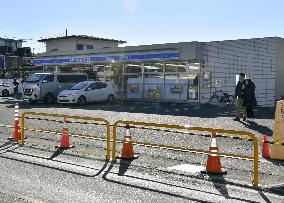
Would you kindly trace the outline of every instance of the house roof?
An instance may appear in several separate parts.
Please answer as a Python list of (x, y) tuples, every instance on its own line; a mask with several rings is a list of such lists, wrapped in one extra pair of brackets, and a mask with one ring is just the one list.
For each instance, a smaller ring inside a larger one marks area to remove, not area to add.
[(4, 38), (0, 37), (0, 41), (1, 40), (12, 42), (26, 42), (22, 39), (18, 39), (18, 40), (8, 38)]
[(57, 37), (51, 38), (47, 38), (38, 40), (38, 42), (44, 42), (54, 40), (70, 39), (72, 38), (81, 39), (87, 39), (98, 40), (109, 41), (118, 42), (122, 44), (122, 43), (126, 43), (126, 41), (111, 39), (96, 37), (84, 35), (71, 35), (69, 36)]

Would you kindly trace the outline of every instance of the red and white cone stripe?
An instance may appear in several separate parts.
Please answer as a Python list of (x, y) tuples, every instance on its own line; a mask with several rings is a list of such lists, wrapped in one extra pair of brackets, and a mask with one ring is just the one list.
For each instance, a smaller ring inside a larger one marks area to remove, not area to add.
[(211, 144), (209, 152), (210, 150), (210, 156), (220, 156), (217, 154), (213, 154), (217, 152), (218, 154), (218, 149), (217, 145), (216, 134), (217, 133), (213, 132), (211, 138)]
[(19, 119), (19, 106), (17, 102), (15, 105), (15, 121), (18, 121)]
[(131, 137), (130, 132), (130, 130), (128, 129), (126, 129), (125, 140), (126, 142), (130, 142)]

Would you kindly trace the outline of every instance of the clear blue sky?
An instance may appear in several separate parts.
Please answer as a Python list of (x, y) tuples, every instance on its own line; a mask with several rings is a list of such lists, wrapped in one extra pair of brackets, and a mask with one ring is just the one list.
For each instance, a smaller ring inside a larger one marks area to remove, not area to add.
[(36, 41), (42, 38), (54, 37), (65, 34), (66, 27), (69, 35), (86, 35), (124, 40), (128, 42), (127, 45), (134, 45), (189, 41), (208, 41), (233, 39), (276, 36), (284, 37), (284, 1), (280, 0), (45, 0), (0, 0), (0, 12), (1, 16), (0, 27), (0, 37), (30, 39), (23, 45), (35, 48), (35, 52), (44, 52), (44, 44)]

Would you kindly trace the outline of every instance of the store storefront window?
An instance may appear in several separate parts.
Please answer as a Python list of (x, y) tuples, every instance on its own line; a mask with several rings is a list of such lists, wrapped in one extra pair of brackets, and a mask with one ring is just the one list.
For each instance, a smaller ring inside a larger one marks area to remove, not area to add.
[(56, 71), (56, 67), (54, 66), (44, 66), (44, 72), (55, 72)]
[(129, 98), (142, 98), (142, 89), (143, 91), (142, 82), (142, 77), (137, 75), (124, 75), (123, 82), (123, 96)]
[(64, 66), (60, 67), (60, 72), (65, 73), (70, 73), (76, 71), (74, 72), (79, 72), (79, 67)]
[(167, 62), (165, 65), (165, 72), (186, 72), (186, 68), (187, 66), (186, 62), (176, 62), (172, 61), (174, 62)]
[(124, 64), (124, 73), (140, 74), (142, 71), (142, 63), (127, 63), (129, 64)]
[(105, 69), (105, 80), (108, 81), (112, 82), (113, 84), (114, 76), (114, 66), (111, 65), (113, 64), (106, 64)]
[[(121, 64), (113, 63), (115, 64), (111, 64), (107, 65), (106, 70), (106, 80), (112, 82), (113, 86), (114, 86), (114, 90), (117, 96), (119, 97), (123, 97), (123, 65)], [(113, 73), (113, 76), (111, 76), (111, 73)]]
[(179, 74), (166, 74), (165, 77), (165, 99), (170, 100), (188, 100), (188, 96), (187, 92), (188, 86), (188, 79), (187, 77), (183, 77)]
[(163, 99), (164, 95), (164, 74), (145, 74), (144, 77), (144, 98), (149, 99), (159, 99), (157, 100)]
[(199, 78), (198, 74), (189, 74), (188, 77), (188, 99), (191, 100), (198, 100), (199, 88)]
[(144, 72), (164, 72), (164, 63), (160, 62), (156, 63), (144, 63)]
[(96, 73), (96, 77), (95, 75), (96, 80), (105, 80), (105, 65), (103, 64), (104, 65), (97, 64), (96, 67), (96, 72), (95, 70)]

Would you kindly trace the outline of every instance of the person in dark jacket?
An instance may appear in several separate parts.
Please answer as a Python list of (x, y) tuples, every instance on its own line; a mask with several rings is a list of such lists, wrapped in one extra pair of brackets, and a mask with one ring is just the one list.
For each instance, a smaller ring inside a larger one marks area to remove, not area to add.
[(18, 93), (18, 89), (19, 83), (16, 79), (16, 77), (13, 82), (14, 88), (14, 92), (15, 98)]
[[(251, 79), (246, 79), (245, 81), (245, 85), (243, 101), (243, 106), (246, 110), (247, 118), (254, 118), (253, 107), (257, 106), (256, 105), (255, 89), (255, 85)], [(243, 119), (245, 122), (246, 118), (245, 115)]]
[(236, 106), (235, 118), (234, 121), (240, 121), (240, 116), (241, 110), (243, 110), (245, 115), (246, 113), (246, 112), (244, 108), (243, 107), (244, 87), (245, 89), (244, 79), (245, 81), (245, 75), (244, 73), (240, 73), (239, 76), (239, 80), (235, 89)]

